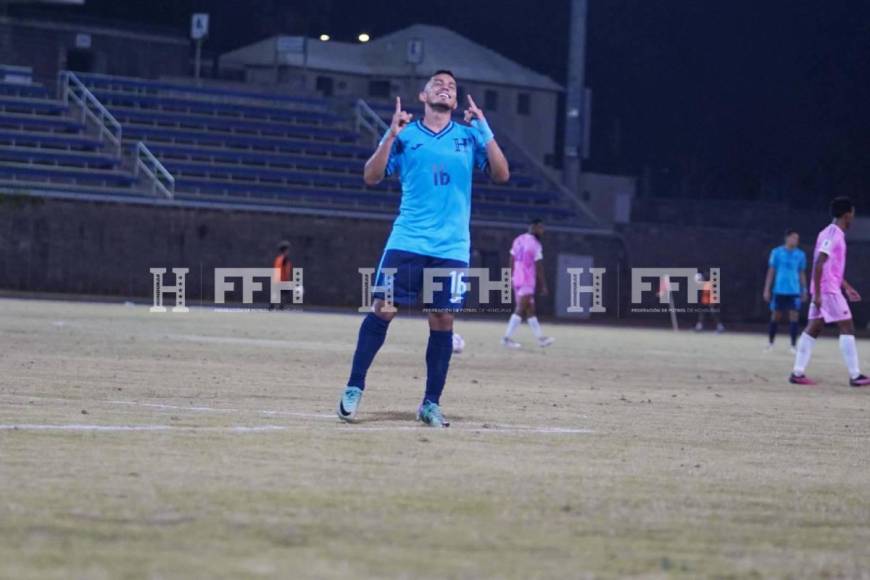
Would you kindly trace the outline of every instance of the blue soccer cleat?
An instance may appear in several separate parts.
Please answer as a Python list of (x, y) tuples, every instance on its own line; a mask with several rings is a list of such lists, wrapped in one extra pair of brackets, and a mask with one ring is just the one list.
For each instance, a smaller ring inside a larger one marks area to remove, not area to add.
[(439, 405), (431, 402), (427, 400), (422, 403), (418, 409), (417, 415), (417, 419), (429, 426), (440, 428), (445, 428), (449, 426), (449, 423), (443, 416)]
[(341, 399), (337, 410), (337, 414), (340, 419), (347, 422), (352, 422), (356, 415), (363, 392), (363, 390), (354, 386), (348, 386), (345, 390)]

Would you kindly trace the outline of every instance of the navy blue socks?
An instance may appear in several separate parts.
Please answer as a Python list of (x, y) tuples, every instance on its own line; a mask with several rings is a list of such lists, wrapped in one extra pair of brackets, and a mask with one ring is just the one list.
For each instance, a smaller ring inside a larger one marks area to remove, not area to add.
[(769, 321), (769, 344), (773, 344), (777, 333), (778, 327), (778, 323), (774, 321)]
[[(797, 341), (800, 334), (799, 327), (799, 322), (795, 321), (793, 322), (789, 321), (789, 331), (792, 347), (796, 347)], [(769, 340), (770, 344), (773, 344), (777, 333), (778, 325), (776, 321), (770, 321), (769, 326)]]
[(385, 341), (389, 322), (380, 318), (373, 313), (369, 313), (364, 319), (360, 327), (357, 346), (353, 359), (351, 372), (348, 382), (348, 386), (355, 386), (365, 390), (365, 381), (367, 372), (373, 361), (375, 356)]
[(426, 353), (427, 371), (426, 389), (424, 399), (440, 405), (440, 397), (444, 388), (453, 349), (452, 338), (453, 334), (452, 330), (444, 331), (431, 330)]
[[(367, 372), (375, 357), (385, 340), (389, 323), (370, 312), (361, 323), (357, 345), (353, 360), (351, 373), (347, 384), (364, 390)], [(434, 403), (439, 404), (445, 384), (453, 349), (452, 339), (453, 331), (441, 331), (431, 330), (426, 353), (427, 373), (426, 389), (424, 399)]]

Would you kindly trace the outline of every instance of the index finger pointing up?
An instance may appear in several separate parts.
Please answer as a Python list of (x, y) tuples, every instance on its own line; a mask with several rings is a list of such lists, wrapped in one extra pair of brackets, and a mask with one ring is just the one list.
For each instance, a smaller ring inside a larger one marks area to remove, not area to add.
[(471, 107), (476, 108), (477, 108), (476, 104), (470, 94), (468, 94), (467, 97), (469, 103)]
[(397, 113), (401, 112), (401, 102), (400, 97), (397, 96), (396, 99), (396, 103), (395, 112)]

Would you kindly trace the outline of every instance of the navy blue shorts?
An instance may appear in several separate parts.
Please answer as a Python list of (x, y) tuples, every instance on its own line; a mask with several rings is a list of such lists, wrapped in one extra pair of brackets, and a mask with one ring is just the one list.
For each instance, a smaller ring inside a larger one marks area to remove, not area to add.
[[(432, 257), (407, 251), (388, 249), (383, 254), (375, 276), (375, 286), (372, 298), (386, 300), (387, 269), (395, 269), (393, 276), (393, 292), (392, 303), (399, 305), (415, 305), (422, 301), (424, 310), (458, 310), (462, 308), (467, 290), (467, 283), (464, 278), (468, 265), (465, 261)], [(431, 292), (431, 300), (427, 299), (426, 292), (428, 285)]]
[(791, 311), (799, 311), (801, 307), (801, 300), (799, 295), (779, 294), (774, 294), (770, 302), (770, 310), (773, 312), (778, 311), (782, 312)]

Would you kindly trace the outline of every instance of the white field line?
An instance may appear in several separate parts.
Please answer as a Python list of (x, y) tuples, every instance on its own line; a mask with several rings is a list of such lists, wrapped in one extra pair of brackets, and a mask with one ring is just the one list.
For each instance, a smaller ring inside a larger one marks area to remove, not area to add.
[[(464, 426), (455, 424), (445, 430), (448, 432), (456, 431), (482, 433), (521, 433), (544, 434), (593, 434), (593, 430), (581, 428), (553, 427), (539, 427), (500, 425), (490, 425), (486, 427), (480, 427)], [(444, 429), (435, 430), (420, 424), (416, 426), (411, 425), (401, 426), (397, 425), (391, 426), (368, 426), (357, 424), (347, 426), (347, 432), (368, 431), (415, 431), (423, 433), (434, 431), (445, 431)]]
[[(0, 431), (66, 431), (91, 432), (179, 432), (254, 433), (284, 431), (292, 429), (307, 429), (302, 425), (236, 426), (216, 427), (173, 426), (158, 424), (124, 425), (67, 424), (0, 424)], [(594, 432), (588, 429), (570, 428), (515, 428), (507, 426), (473, 427), (464, 427), (460, 426), (436, 431), (443, 432), (509, 433), (560, 434), (588, 434)], [(412, 426), (371, 426), (353, 425), (344, 428), (344, 432), (407, 432), (414, 431), (422, 433), (435, 431), (422, 425)]]
[(50, 397), (10, 394), (5, 394), (1, 396), (22, 398), (30, 400), (52, 401), (65, 403), (100, 404), (122, 405), (167, 410), (220, 413), (234, 413), (247, 412), (273, 416), (283, 416), (322, 419), (336, 419), (335, 414), (329, 414), (274, 410), (242, 409), (238, 408), (197, 406), (188, 406), (120, 400), (96, 400), (68, 399), (56, 397)]
[(298, 347), (303, 341), (292, 341), (276, 339), (253, 338), (247, 337), (233, 337), (198, 335), (170, 334), (154, 338), (161, 339), (166, 338), (186, 341), (219, 344), (231, 344), (253, 346), (262, 346), (286, 348)]
[(154, 403), (144, 403), (133, 401), (127, 401), (112, 400), (108, 401), (101, 401), (104, 403), (118, 405), (123, 405), (155, 408), (167, 410), (182, 410), (198, 412), (213, 412), (222, 413), (252, 412), (266, 415), (285, 416), (309, 418), (324, 419), (334, 419), (337, 417), (333, 414), (324, 414), (288, 411), (257, 410), (219, 407), (220, 408), (201, 406), (184, 406)]
[[(328, 420), (334, 423), (338, 423), (337, 415), (317, 413), (200, 406), (188, 406), (121, 400), (111, 400), (105, 401), (93, 400), (92, 404), (107, 404), (177, 411), (190, 411), (200, 413), (231, 413), (248, 412), (271, 416), (281, 416)], [(595, 432), (586, 428), (493, 423), (478, 427), (455, 425), (448, 430), (455, 431), (464, 431), (484, 433), (489, 432), (503, 432), (545, 434), (590, 434)], [(231, 431), (235, 429), (248, 430), (281, 430), (293, 427), (308, 427), (301, 425), (288, 426), (240, 427), (186, 427), (159, 425), (97, 426), (89, 430), (124, 431), (194, 430), (205, 431), (211, 430), (224, 431)], [(385, 425), (369, 426), (357, 423), (346, 427), (352, 431), (415, 431), (429, 429), (419, 425)], [(10, 395), (35, 400), (45, 400), (69, 403), (74, 400), (59, 398), (19, 395)], [(0, 425), (0, 430), (18, 429), (39, 429), (38, 425)], [(54, 427), (58, 430), (64, 430), (64, 425), (45, 426), (45, 430)], [(68, 429), (72, 430), (88, 430), (86, 429)]]
[(124, 432), (147, 431), (182, 431), (242, 433), (276, 431), (286, 430), (287, 426), (239, 426), (217, 427), (192, 427), (149, 424), (137, 425), (106, 425), (84, 424), (0, 424), (0, 430), (60, 431)]
[(311, 349), (315, 347), (321, 351), (328, 350), (338, 352), (343, 352), (345, 347), (331, 343), (294, 340), (240, 337), (176, 334), (154, 335), (150, 337), (159, 342), (166, 339), (207, 344), (219, 344), (287, 349), (295, 349), (302, 348)]

